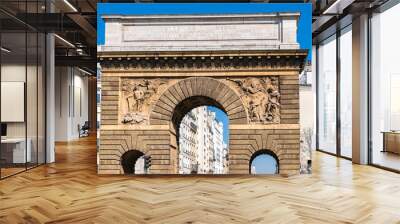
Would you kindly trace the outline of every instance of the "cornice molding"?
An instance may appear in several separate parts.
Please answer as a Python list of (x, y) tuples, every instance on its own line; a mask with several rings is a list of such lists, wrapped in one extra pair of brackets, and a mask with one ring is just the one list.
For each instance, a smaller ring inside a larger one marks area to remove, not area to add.
[(150, 54), (147, 52), (136, 54), (125, 54), (100, 55), (99, 60), (103, 71), (139, 70), (187, 70), (194, 71), (198, 70), (202, 71), (206, 70), (215, 71), (232, 71), (253, 69), (258, 70), (278, 70), (287, 69), (302, 70), (304, 66), (307, 53), (303, 51), (299, 51), (273, 52), (267, 52), (261, 53), (257, 52), (247, 53), (242, 52), (240, 53), (227, 52), (221, 53), (211, 53), (199, 52), (197, 55), (192, 52), (177, 53), (165, 52), (156, 54)]

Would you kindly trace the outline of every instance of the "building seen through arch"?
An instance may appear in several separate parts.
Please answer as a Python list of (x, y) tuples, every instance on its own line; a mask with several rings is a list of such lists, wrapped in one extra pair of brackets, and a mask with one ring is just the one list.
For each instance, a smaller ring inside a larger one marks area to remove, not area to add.
[(141, 152), (137, 150), (131, 150), (124, 153), (121, 158), (121, 164), (125, 174), (145, 174), (147, 171), (145, 165), (145, 155)]
[(228, 174), (228, 147), (226, 141), (224, 138), (224, 132), (227, 131), (227, 124), (217, 119), (216, 112), (211, 111), (206, 105), (192, 109), (182, 120), (179, 129), (179, 174)]

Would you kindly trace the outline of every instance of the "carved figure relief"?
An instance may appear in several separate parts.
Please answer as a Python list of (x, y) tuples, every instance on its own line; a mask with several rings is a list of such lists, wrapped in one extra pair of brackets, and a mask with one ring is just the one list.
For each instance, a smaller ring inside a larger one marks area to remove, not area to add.
[(244, 103), (247, 108), (249, 117), (252, 122), (257, 123), (261, 123), (265, 124), (272, 123), (280, 123), (280, 100), (279, 85), (279, 81), (278, 77), (265, 77), (263, 78), (228, 79), (236, 84), (236, 87), (239, 91), (242, 99)]
[(156, 79), (152, 80), (142, 79), (127, 79), (121, 79), (121, 98), (120, 100), (122, 108), (121, 113), (122, 111), (121, 122), (124, 124), (139, 124), (143, 123), (148, 120), (148, 112), (149, 107), (157, 97), (157, 96), (160, 91), (160, 86), (166, 84), (166, 80)]

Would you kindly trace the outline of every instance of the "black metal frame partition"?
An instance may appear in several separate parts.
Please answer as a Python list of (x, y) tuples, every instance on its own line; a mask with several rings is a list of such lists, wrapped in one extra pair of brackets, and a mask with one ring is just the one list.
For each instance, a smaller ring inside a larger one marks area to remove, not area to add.
[[(41, 165), (46, 164), (47, 160), (47, 114), (46, 110), (47, 106), (47, 33), (41, 32), (15, 17), (14, 18), (18, 21), (24, 23), (24, 32), (20, 33), (25, 36), (25, 72), (24, 95), (24, 102), (25, 144), (25, 168), (22, 170), (11, 174), (3, 177), (1, 166), (0, 169), (0, 180), (13, 176), (26, 171), (37, 167)], [(29, 165), (28, 167), (28, 155), (27, 151), (28, 143), (28, 130), (27, 93), (28, 69), (28, 36), (29, 30), (33, 31), (36, 38), (36, 53), (36, 121), (36, 162)], [(42, 97), (43, 109), (44, 116), (42, 117), (42, 121), (44, 125), (43, 136), (43, 141), (42, 150), (43, 154), (42, 156), (43, 161), (41, 164), (39, 161), (39, 67), (39, 33), (43, 34), (42, 45), (43, 43), (44, 52), (42, 49), (42, 60), (44, 60), (42, 72), (42, 82), (44, 90)], [(2, 80), (2, 54), (0, 54), (0, 83)], [(28, 1), (25, 0), (25, 22), (27, 18), (27, 5)], [(36, 0), (36, 10), (38, 13), (39, 5), (39, 0)], [(2, 47), (2, 36), (3, 32), (0, 32), (0, 44)], [(1, 157), (1, 149), (2, 147), (0, 143), (0, 159)], [(2, 9), (0, 9), (4, 13), (8, 13)], [(1, 29), (2, 24), (0, 22), (0, 31)], [(1, 113), (0, 116), (0, 123), (2, 123), (1, 120)], [(0, 92), (0, 102), (1, 100), (1, 91)], [(46, 9), (47, 12), (47, 6)]]
[[(316, 84), (315, 82), (316, 88), (316, 106), (317, 110), (316, 115), (316, 150), (324, 153), (342, 158), (349, 160), (353, 160), (350, 158), (342, 155), (341, 150), (341, 121), (340, 112), (341, 108), (340, 107), (341, 102), (340, 85), (341, 78), (340, 55), (340, 38), (343, 34), (342, 31), (353, 24), (351, 23), (344, 26), (345, 27), (340, 27), (336, 23), (332, 28), (336, 30), (317, 42), (319, 43), (316, 46)], [(319, 56), (319, 44), (324, 41), (330, 38), (335, 35), (336, 47), (336, 58), (335, 62), (336, 66), (336, 120), (335, 118), (336, 124), (336, 153), (329, 152), (319, 148), (319, 107), (320, 103), (319, 94), (320, 87), (319, 86), (319, 69), (320, 65)]]

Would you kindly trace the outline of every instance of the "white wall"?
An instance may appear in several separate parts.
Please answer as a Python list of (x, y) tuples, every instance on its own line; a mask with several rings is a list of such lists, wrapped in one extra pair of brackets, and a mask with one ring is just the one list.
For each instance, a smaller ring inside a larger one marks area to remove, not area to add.
[(74, 100), (73, 104), (71, 101), (71, 105), (73, 105), (72, 111), (71, 128), (71, 132), (72, 138), (78, 138), (79, 136), (78, 125), (83, 125), (85, 121), (88, 121), (88, 78), (81, 75), (83, 75), (80, 71), (77, 75), (77, 70), (75, 70), (73, 87), (74, 85), (73, 92), (74, 96), (72, 96), (72, 100), (73, 98)]
[(68, 106), (69, 95), (68, 97), (69, 79), (70, 77), (67, 75), (69, 70), (67, 67), (56, 67), (55, 72), (55, 141), (66, 141), (68, 138), (68, 118), (69, 116)]
[[(26, 66), (25, 63), (12, 62), (3, 63), (1, 67), (1, 82), (22, 82), (26, 84), (26, 94), (24, 105), (20, 109), (19, 113), (26, 113), (27, 118), (20, 122), (7, 122), (7, 138), (25, 138), (26, 135), (29, 140), (29, 146), (32, 152), (32, 162), (38, 162), (35, 160), (39, 159), (38, 163), (43, 163), (45, 158), (44, 155), (45, 146), (44, 137), (45, 132), (44, 127), (45, 123), (43, 109), (44, 111), (44, 75), (41, 71), (41, 67), (29, 65)], [(2, 112), (13, 113), (12, 108), (3, 107), (1, 108)], [(24, 94), (25, 90), (21, 90), (20, 94)], [(2, 98), (8, 96), (2, 94)], [(26, 108), (24, 107), (26, 102)]]
[[(312, 160), (311, 150), (315, 149), (313, 136), (308, 135), (308, 131), (312, 129), (312, 134), (315, 135), (314, 122), (315, 119), (314, 96), (313, 88), (310, 86), (300, 86), (299, 99), (300, 97), (300, 118), (301, 138), (300, 151), (301, 173), (308, 173), (308, 160)], [(311, 145), (308, 145), (310, 141), (311, 139)], [(308, 140), (310, 136), (310, 140)]]
[[(14, 64), (3, 64), (1, 67), (1, 81), (8, 82), (12, 81), (25, 82), (26, 68), (24, 63), (24, 65)], [(7, 137), (25, 137), (25, 122), (9, 122), (11, 123), (7, 123)], [(6, 108), (1, 108), (1, 110), (6, 110)]]
[(25, 77), (26, 73), (25, 68), (26, 70), (25, 64), (3, 64), (1, 68), (2, 70), (1, 77), (1, 81), (18, 81), (25, 82)]
[(313, 126), (312, 149), (315, 150), (316, 148), (316, 130), (317, 125), (318, 125), (316, 121), (317, 105), (317, 87), (316, 89), (317, 83), (317, 68), (316, 63), (317, 53), (317, 49), (315, 45), (313, 45), (312, 48), (312, 70), (311, 68), (312, 75), (311, 84), (312, 82), (312, 87), (313, 107), (313, 117), (314, 115), (313, 122)]
[(68, 141), (79, 138), (78, 125), (83, 125), (88, 119), (88, 78), (81, 72), (77, 69), (72, 67), (56, 67), (55, 100), (55, 141)]
[(314, 121), (315, 117), (314, 110), (314, 95), (311, 86), (300, 86), (300, 91), (299, 95), (300, 101), (300, 125), (302, 130), (308, 128), (314, 129)]
[[(1, 68), (2, 72), (1, 73), (1, 81), (4, 82), (22, 82), (26, 83), (25, 77), (26, 75), (26, 69), (28, 69), (28, 73), (34, 69), (36, 69), (35, 68), (31, 66), (25, 67), (25, 64), (21, 65), (22, 64), (3, 64)], [(26, 122), (8, 122), (7, 133), (8, 137), (25, 137), (25, 130)], [(28, 121), (30, 122), (34, 120), (31, 116), (33, 115), (28, 113)], [(30, 91), (29, 90), (27, 94), (28, 99), (30, 95)], [(31, 94), (36, 94), (36, 88), (33, 93)], [(30, 99), (28, 101), (28, 105), (32, 100)], [(36, 114), (34, 114), (35, 118), (35, 124), (36, 122)], [(2, 110), (6, 110), (8, 108), (2, 108)], [(30, 128), (33, 125), (29, 125)], [(28, 132), (28, 136), (29, 138), (29, 134)]]

